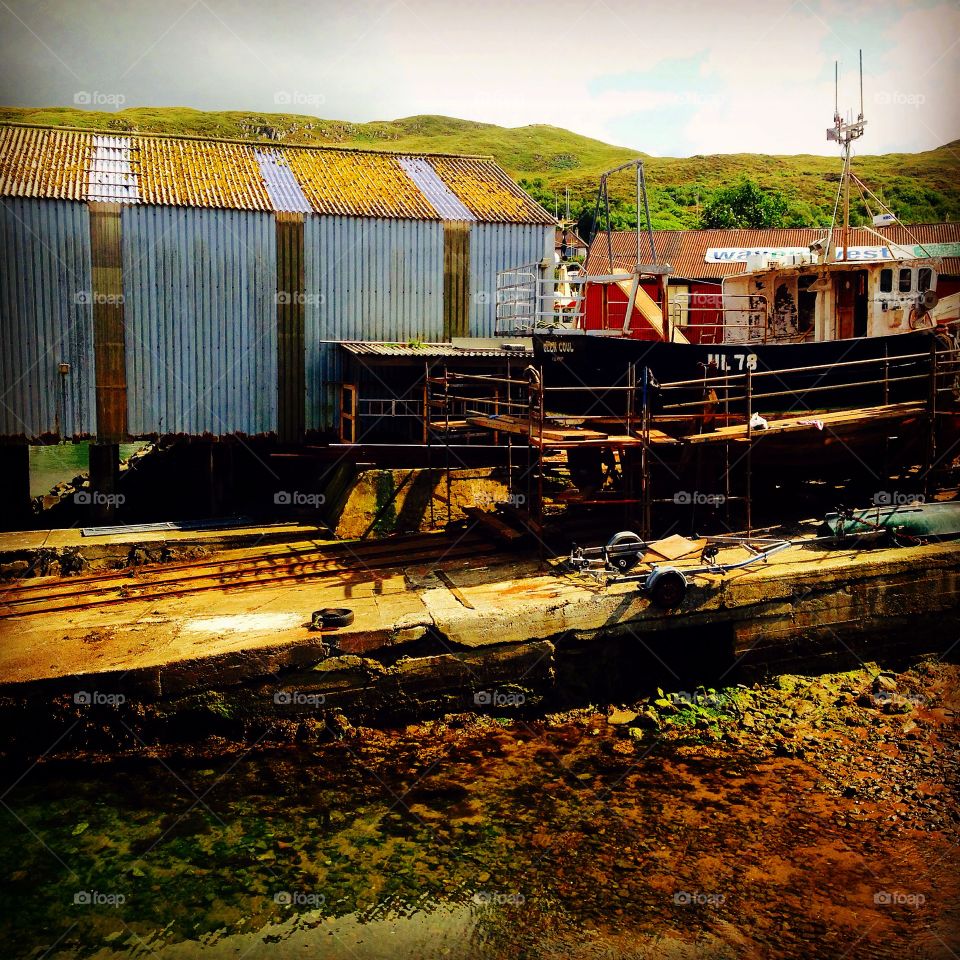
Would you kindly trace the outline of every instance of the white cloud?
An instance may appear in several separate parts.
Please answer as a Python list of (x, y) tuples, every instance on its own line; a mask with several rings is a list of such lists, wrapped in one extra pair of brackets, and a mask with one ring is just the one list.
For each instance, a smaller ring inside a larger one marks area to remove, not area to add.
[[(290, 91), (313, 99), (301, 112), (357, 121), (436, 113), (510, 126), (546, 123), (647, 152), (681, 154), (743, 151), (836, 153), (823, 136), (833, 112), (832, 60), (844, 60), (842, 105), (855, 106), (856, 45), (864, 43), (868, 134), (859, 144), (865, 153), (930, 148), (960, 136), (960, 110), (956, 79), (960, 57), (960, 8), (955, 4), (921, 5), (922, 0), (896, 0), (883, 4), (861, 0), (641, 0), (495, 0), (470, 6), (441, 0), (319, 0), (312, 6), (281, 0), (257, 8), (236, 0), (169, 0), (162, 8), (142, 0), (109, 0), (95, 10), (46, 16), (25, 0), (10, 0), (20, 18), (42, 37), (42, 44), (10, 13), (0, 15), (0, 101), (26, 105), (70, 104), (74, 89), (119, 91), (130, 105), (181, 105), (209, 109), (278, 110), (277, 91)], [(53, 50), (78, 76), (74, 77), (48, 51)]]

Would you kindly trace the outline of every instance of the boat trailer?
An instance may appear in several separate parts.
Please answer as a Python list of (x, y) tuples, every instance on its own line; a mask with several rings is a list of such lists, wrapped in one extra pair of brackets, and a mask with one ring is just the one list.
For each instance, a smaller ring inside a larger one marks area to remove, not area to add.
[[(706, 539), (697, 565), (681, 568), (668, 564), (652, 564), (648, 571), (633, 573), (629, 572), (640, 563), (649, 545), (632, 531), (621, 531), (613, 536), (606, 545), (598, 547), (581, 547), (574, 544), (566, 563), (570, 569), (593, 576), (600, 580), (606, 578), (606, 584), (636, 582), (640, 590), (648, 596), (655, 605), (663, 609), (676, 609), (683, 601), (691, 578), (704, 574), (721, 574), (767, 561), (770, 557), (794, 545), (794, 540), (784, 539), (732, 536), (719, 536)], [(747, 557), (729, 562), (718, 562), (719, 551), (725, 548), (741, 548), (747, 551)]]

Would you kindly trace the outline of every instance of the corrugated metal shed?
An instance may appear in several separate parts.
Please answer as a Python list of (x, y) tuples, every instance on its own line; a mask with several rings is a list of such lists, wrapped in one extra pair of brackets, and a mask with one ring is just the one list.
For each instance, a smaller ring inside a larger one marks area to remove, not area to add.
[[(0, 436), (36, 440), (61, 435), (83, 437), (95, 432), (95, 380), (94, 371), (89, 214), (87, 205), (68, 201), (39, 202), (27, 199), (8, 199), (0, 203), (3, 236), (0, 247)], [(62, 374), (59, 364), (68, 365)]]
[[(708, 248), (804, 247), (827, 234), (824, 228), (785, 228), (781, 229), (743, 229), (668, 231), (654, 231), (655, 247), (660, 261), (673, 265), (675, 277), (693, 279), (717, 279), (743, 272), (746, 265), (742, 262), (720, 263), (705, 261)], [(911, 235), (922, 243), (960, 243), (960, 222), (938, 224), (894, 225), (877, 231), (894, 244), (912, 244)], [(615, 231), (612, 236), (615, 269), (629, 270), (637, 261), (635, 231)], [(592, 242), (586, 268), (588, 274), (599, 275), (609, 272), (606, 233), (599, 233)], [(876, 235), (862, 228), (850, 228), (850, 246), (880, 246), (882, 242)], [(960, 275), (960, 257), (946, 257), (943, 264), (943, 273), (952, 276)], [(649, 249), (644, 236), (641, 240), (640, 256), (645, 263), (649, 260)]]
[[(105, 199), (100, 172), (126, 173), (128, 196), (111, 195), (110, 199), (189, 207), (313, 212), (329, 215), (435, 220), (468, 218), (483, 222), (554, 224), (553, 218), (516, 186), (492, 158), (402, 154), (309, 146), (261, 145), (246, 142), (134, 134), (104, 137), (93, 170), (94, 133), (25, 127), (0, 124), (0, 195), (22, 195), (58, 199)], [(102, 151), (121, 149), (123, 170), (100, 170), (109, 160)], [(103, 146), (108, 140), (129, 141), (121, 148)], [(309, 206), (300, 205), (297, 190)]]
[(134, 437), (156, 434), (223, 435), (235, 433), (255, 435), (277, 430), (276, 236), (273, 215), (241, 211), (217, 211), (132, 205), (123, 209), (122, 222), (129, 433)]
[(340, 342), (370, 340), (379, 341), (439, 340), (443, 334), (443, 226), (440, 222), (337, 217), (308, 217), (304, 226), (305, 268), (305, 315), (307, 430), (329, 429), (335, 425), (339, 403), (339, 383), (342, 378)]

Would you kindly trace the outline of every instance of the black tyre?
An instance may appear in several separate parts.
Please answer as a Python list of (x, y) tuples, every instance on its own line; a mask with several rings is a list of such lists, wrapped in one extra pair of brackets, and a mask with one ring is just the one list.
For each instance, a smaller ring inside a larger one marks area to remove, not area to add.
[(681, 572), (673, 568), (667, 568), (653, 573), (647, 583), (645, 589), (654, 605), (663, 609), (675, 609), (681, 605), (685, 596), (687, 588), (687, 581)]
[(622, 531), (613, 536), (606, 546), (607, 562), (622, 572), (627, 572), (638, 564), (642, 556), (645, 546), (644, 541), (637, 535), (629, 531)]
[(312, 626), (316, 629), (325, 629), (349, 626), (355, 621), (354, 612), (348, 608), (324, 608), (313, 612), (312, 617)]

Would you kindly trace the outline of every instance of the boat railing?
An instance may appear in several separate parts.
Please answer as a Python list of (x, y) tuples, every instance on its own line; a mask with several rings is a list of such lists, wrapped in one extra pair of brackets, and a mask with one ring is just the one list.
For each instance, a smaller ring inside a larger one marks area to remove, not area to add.
[(748, 342), (764, 343), (771, 339), (782, 339), (790, 334), (786, 330), (775, 335), (770, 324), (767, 298), (762, 295), (738, 295), (698, 292), (686, 294), (675, 294), (671, 296), (668, 313), (670, 322), (669, 340), (676, 342), (678, 332), (690, 343), (713, 344)]
[(495, 332), (497, 336), (530, 334), (536, 331), (581, 329), (584, 309), (586, 277), (581, 271), (569, 276), (564, 265), (548, 261), (528, 264), (498, 272), (496, 290), (496, 317)]
[[(834, 362), (771, 370), (756, 370), (756, 357), (741, 355), (742, 369), (729, 373), (710, 373), (711, 367), (705, 365), (703, 377), (659, 384), (658, 388), (665, 400), (661, 408), (664, 412), (703, 411), (706, 396), (712, 397), (712, 402), (725, 404), (791, 398), (800, 399), (829, 392), (831, 396), (843, 391), (877, 391), (875, 401), (882, 404), (889, 403), (897, 385), (930, 381), (933, 396), (949, 393), (957, 397), (960, 384), (960, 347), (939, 345), (932, 341), (931, 350), (856, 360)], [(787, 386), (783, 378), (800, 374), (815, 381), (800, 388)], [(671, 394), (688, 397), (691, 390), (702, 393), (697, 399), (669, 401)]]

